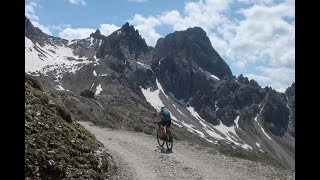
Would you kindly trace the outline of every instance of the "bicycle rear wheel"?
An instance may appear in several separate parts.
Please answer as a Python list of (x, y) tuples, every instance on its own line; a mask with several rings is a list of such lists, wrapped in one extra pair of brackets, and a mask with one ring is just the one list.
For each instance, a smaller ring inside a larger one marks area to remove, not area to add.
[(171, 132), (172, 131), (167, 131), (166, 144), (168, 150), (172, 150), (173, 144), (173, 138)]
[(163, 147), (165, 140), (161, 140), (160, 137), (161, 133), (160, 135), (160, 127), (157, 132), (157, 140), (160, 147)]

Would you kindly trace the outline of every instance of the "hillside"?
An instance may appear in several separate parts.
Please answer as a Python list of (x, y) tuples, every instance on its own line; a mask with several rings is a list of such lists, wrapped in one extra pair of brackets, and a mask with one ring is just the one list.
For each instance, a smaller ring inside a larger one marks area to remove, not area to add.
[(44, 92), (41, 84), (33, 77), (26, 74), (25, 79), (25, 175), (26, 179), (106, 179), (116, 171), (113, 160), (101, 143), (89, 132), (75, 121), (75, 120), (64, 106), (62, 102)]

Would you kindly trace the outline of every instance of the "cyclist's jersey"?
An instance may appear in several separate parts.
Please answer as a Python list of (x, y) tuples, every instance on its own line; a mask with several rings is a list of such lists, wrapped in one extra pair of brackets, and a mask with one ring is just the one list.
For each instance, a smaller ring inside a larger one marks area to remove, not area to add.
[(161, 111), (161, 119), (163, 122), (167, 122), (171, 121), (171, 118), (169, 110), (167, 108), (163, 108)]

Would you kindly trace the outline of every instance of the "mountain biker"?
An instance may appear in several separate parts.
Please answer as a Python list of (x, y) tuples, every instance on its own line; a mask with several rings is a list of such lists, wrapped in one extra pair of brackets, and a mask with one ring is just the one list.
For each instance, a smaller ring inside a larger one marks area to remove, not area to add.
[[(156, 118), (158, 121), (155, 121), (159, 123), (160, 121), (161, 126), (160, 131), (161, 138), (163, 139), (163, 138), (166, 133), (165, 131), (164, 133), (164, 128), (161, 128), (166, 126), (167, 131), (168, 130), (171, 124), (171, 116), (169, 110), (165, 107), (161, 107), (161, 111), (157, 114), (157, 118)], [(161, 120), (160, 118), (161, 116)]]

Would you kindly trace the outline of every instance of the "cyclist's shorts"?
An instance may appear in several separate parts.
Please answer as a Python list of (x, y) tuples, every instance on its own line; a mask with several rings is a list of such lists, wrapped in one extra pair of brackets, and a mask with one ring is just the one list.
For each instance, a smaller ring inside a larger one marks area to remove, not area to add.
[(170, 127), (171, 123), (171, 120), (167, 122), (163, 122), (163, 120), (161, 124), (162, 124), (162, 126), (168, 125), (166, 126), (169, 127)]

